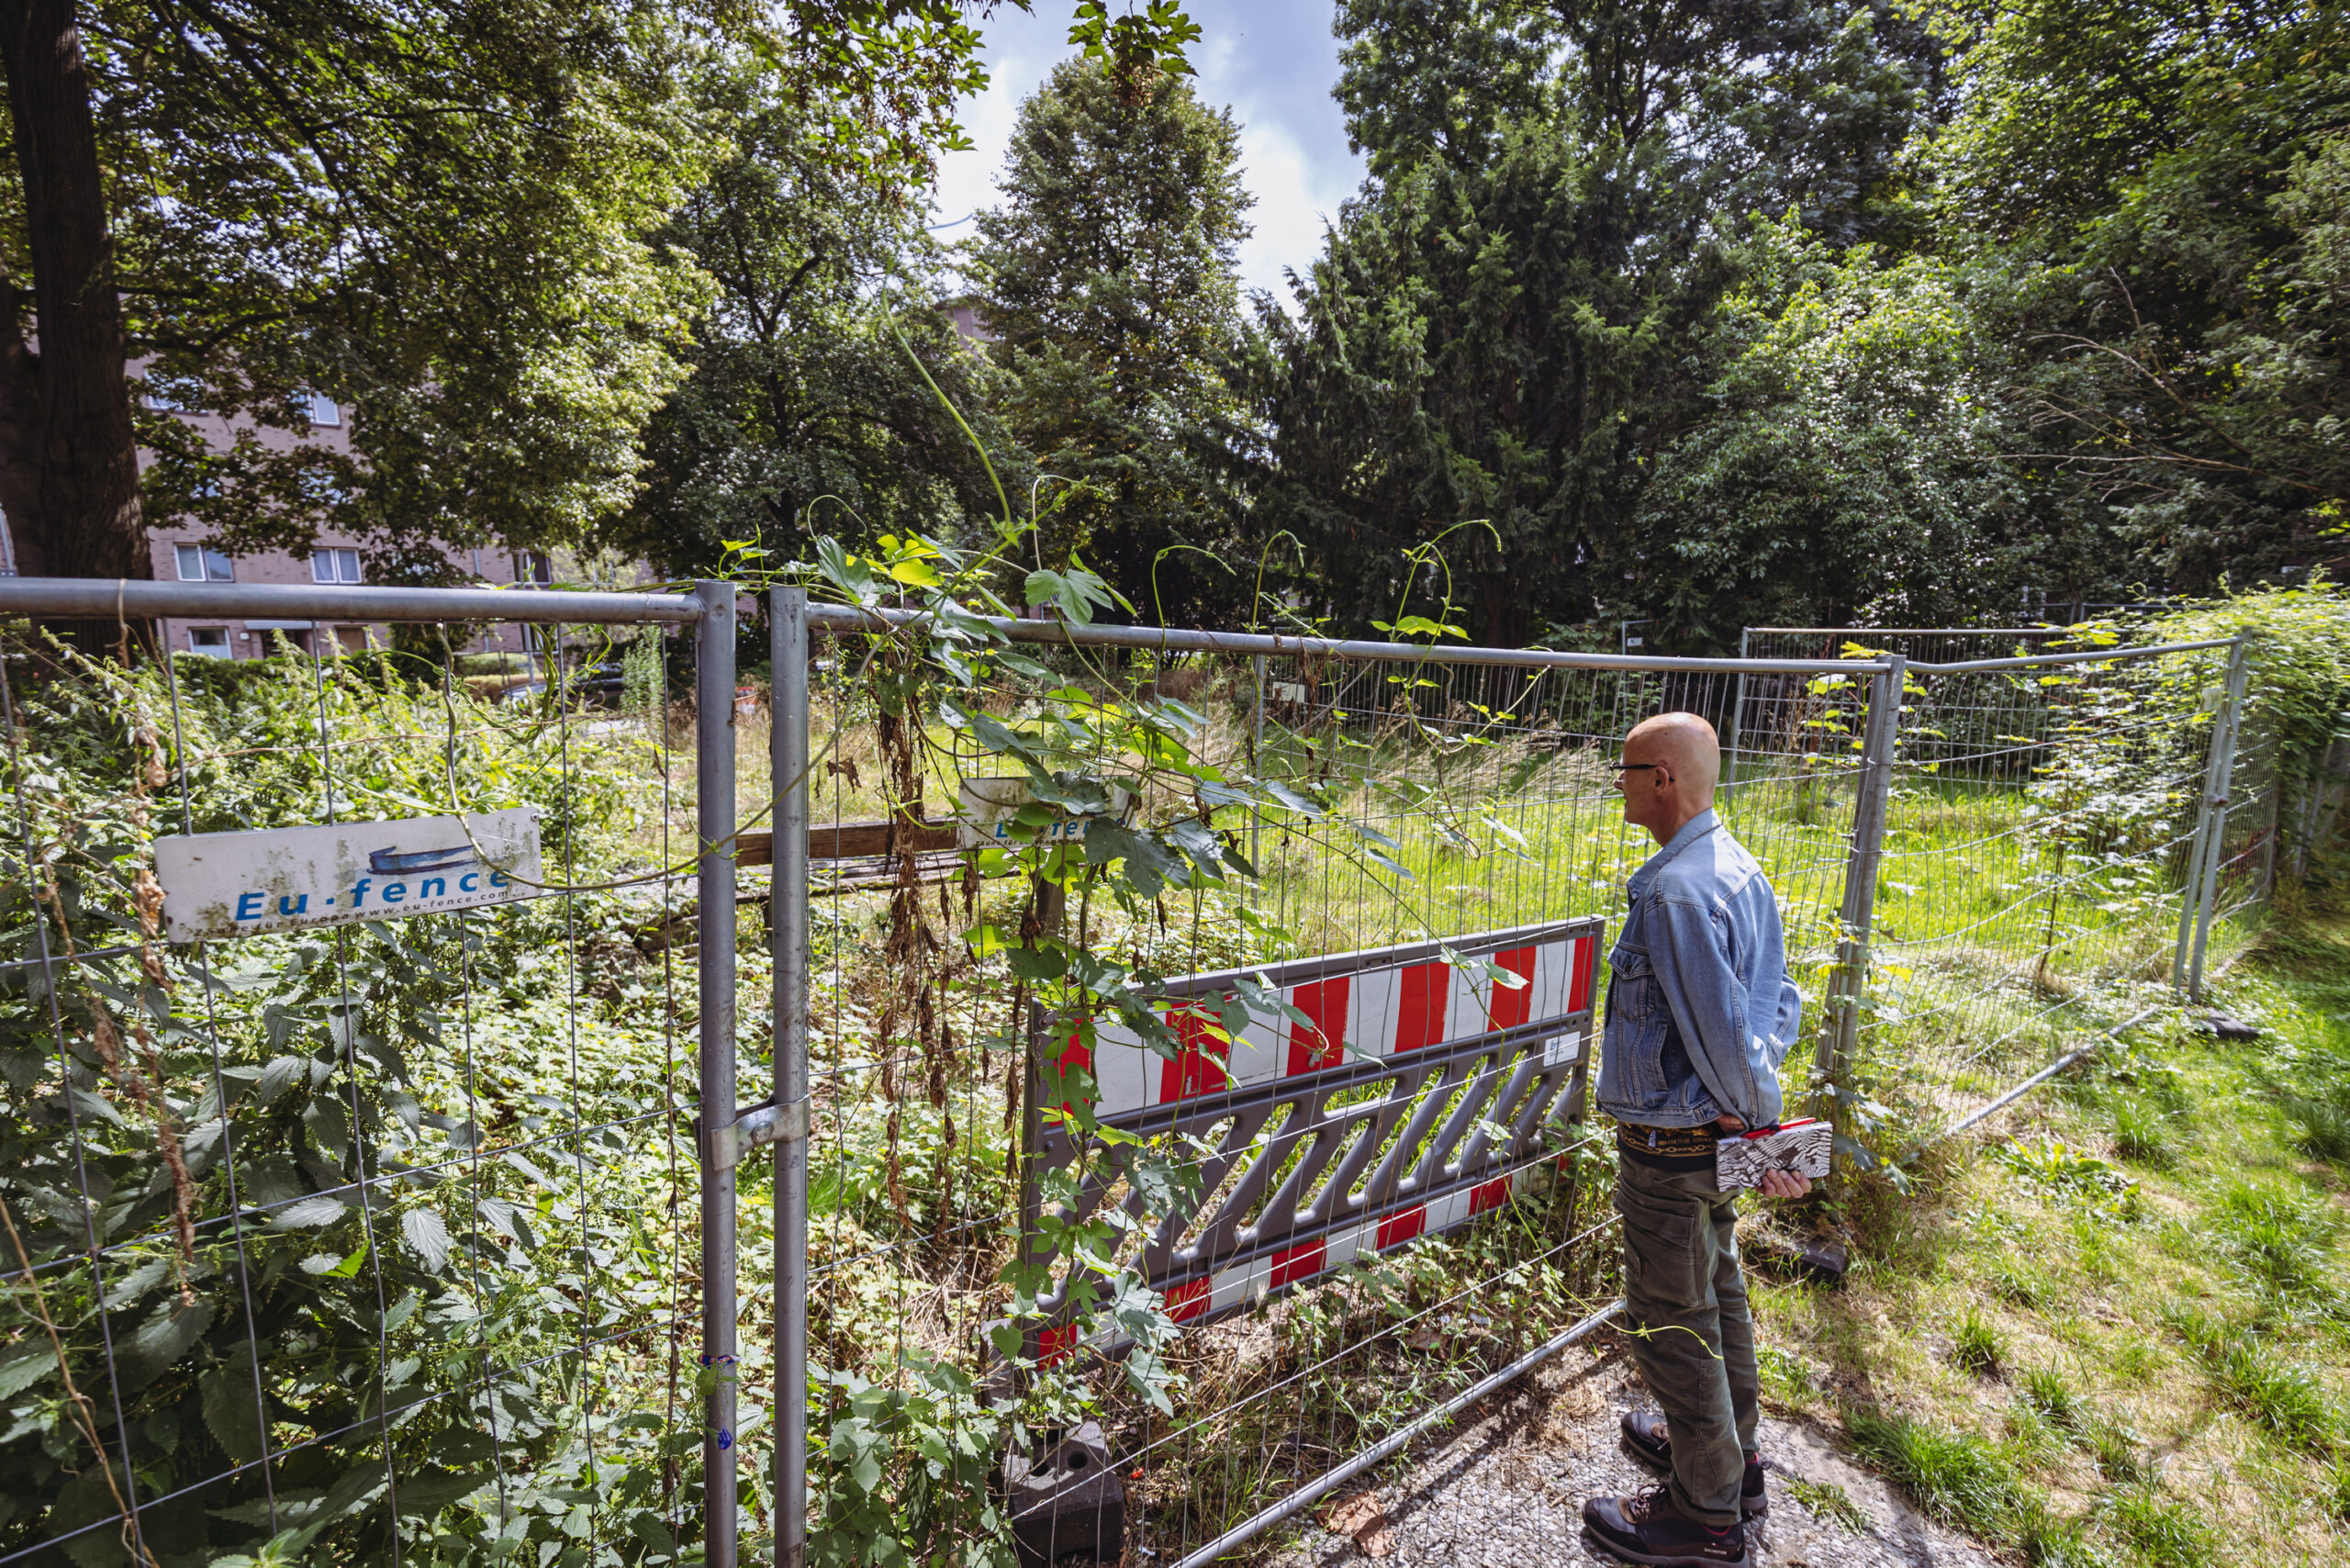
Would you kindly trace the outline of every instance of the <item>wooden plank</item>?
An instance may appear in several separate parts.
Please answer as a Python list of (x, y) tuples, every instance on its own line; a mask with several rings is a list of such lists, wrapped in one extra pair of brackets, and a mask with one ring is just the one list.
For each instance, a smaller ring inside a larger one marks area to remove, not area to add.
[[(878, 857), (885, 853), (887, 821), (877, 819), (812, 824), (810, 831), (809, 855), (811, 861)], [(901, 845), (920, 854), (956, 848), (956, 827), (952, 821), (925, 821), (901, 835)], [(736, 838), (738, 867), (767, 866), (773, 863), (772, 832), (767, 830), (744, 830)]]

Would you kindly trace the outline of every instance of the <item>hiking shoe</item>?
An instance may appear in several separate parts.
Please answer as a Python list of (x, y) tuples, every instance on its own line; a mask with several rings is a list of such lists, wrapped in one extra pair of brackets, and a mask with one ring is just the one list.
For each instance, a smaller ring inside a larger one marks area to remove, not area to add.
[(1684, 1518), (1672, 1506), (1666, 1487), (1657, 1487), (1629, 1497), (1603, 1497), (1587, 1500), (1582, 1511), (1585, 1527), (1595, 1543), (1609, 1554), (1628, 1562), (1669, 1568), (1745, 1568), (1749, 1562), (1743, 1524), (1715, 1531)]
[[(1620, 1426), (1626, 1448), (1636, 1458), (1662, 1472), (1669, 1472), (1673, 1464), (1666, 1421), (1661, 1414), (1646, 1411), (1631, 1411), (1621, 1417)], [(1758, 1455), (1748, 1458), (1741, 1484), (1740, 1507), (1743, 1519), (1765, 1518), (1769, 1509), (1763, 1467)]]

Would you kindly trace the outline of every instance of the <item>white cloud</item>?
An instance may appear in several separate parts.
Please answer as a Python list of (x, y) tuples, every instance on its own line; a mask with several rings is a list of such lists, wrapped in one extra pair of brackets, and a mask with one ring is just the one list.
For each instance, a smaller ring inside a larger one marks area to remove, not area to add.
[(1285, 268), (1305, 275), (1320, 252), (1326, 221), (1336, 219), (1338, 204), (1352, 188), (1328, 191), (1289, 131), (1277, 124), (1257, 123), (1244, 126), (1242, 140), (1243, 179), (1257, 202), (1248, 214), (1254, 232), (1239, 250), (1238, 268), (1242, 288), (1270, 290), (1287, 308), (1293, 303), (1283, 272)]

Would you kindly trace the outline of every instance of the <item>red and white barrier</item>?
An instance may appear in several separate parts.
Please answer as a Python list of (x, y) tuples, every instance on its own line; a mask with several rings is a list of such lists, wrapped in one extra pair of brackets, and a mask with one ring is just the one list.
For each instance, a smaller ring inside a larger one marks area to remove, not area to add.
[(1102, 1023), (1091, 1049), (1073, 1033), (1058, 1058), (1064, 1070), (1087, 1068), (1099, 1086), (1095, 1114), (1102, 1119), (1294, 1076), (1367, 1057), (1390, 1058), (1523, 1025), (1529, 1020), (1581, 1013), (1590, 1006), (1598, 941), (1585, 935), (1503, 949), (1491, 955), (1501, 967), (1528, 980), (1514, 990), (1435, 958), (1335, 975), (1282, 988), (1282, 999), (1306, 1015), (1309, 1024), (1250, 1009), (1246, 1027), (1229, 1042), (1217, 1037), (1216, 1015), (1202, 1003), (1164, 1015), (1184, 1048), (1176, 1058), (1163, 1058), (1114, 1020)]

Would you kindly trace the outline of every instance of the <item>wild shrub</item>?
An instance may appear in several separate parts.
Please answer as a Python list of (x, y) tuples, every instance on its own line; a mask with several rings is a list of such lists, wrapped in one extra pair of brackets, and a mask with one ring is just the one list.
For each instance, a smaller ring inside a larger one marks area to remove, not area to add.
[[(631, 1031), (567, 989), (570, 958), (595, 943), (630, 953), (624, 908), (545, 900), (442, 918), (262, 936), (190, 955), (158, 941), (149, 867), (155, 836), (363, 817), (536, 805), (548, 867), (640, 867), (636, 811), (610, 768), (565, 768), (556, 727), (477, 704), (459, 684), (410, 680), (389, 657), (125, 669), (65, 656), (38, 683), (9, 661), (19, 724), (8, 757), (37, 855), (0, 869), (0, 949), (139, 945), (142, 952), (66, 969), (52, 994), (37, 968), (0, 972), (0, 1268), (38, 1281), (9, 1291), (0, 1324), (14, 1350), (0, 1363), (0, 1554), (87, 1528), (67, 1549), (82, 1568), (125, 1561), (112, 1522), (127, 1478), (145, 1500), (143, 1529), (176, 1562), (257, 1553), (320, 1562), (390, 1561), (429, 1540), (445, 1562), (559, 1550), (584, 1529), (621, 1541), (630, 1562), (668, 1562), (699, 1505), (698, 1436), (662, 1414), (695, 1397), (663, 1345), (677, 1240), (666, 1210), (665, 1084)], [(68, 1381), (105, 1405), (103, 1431), (80, 1418)]]

